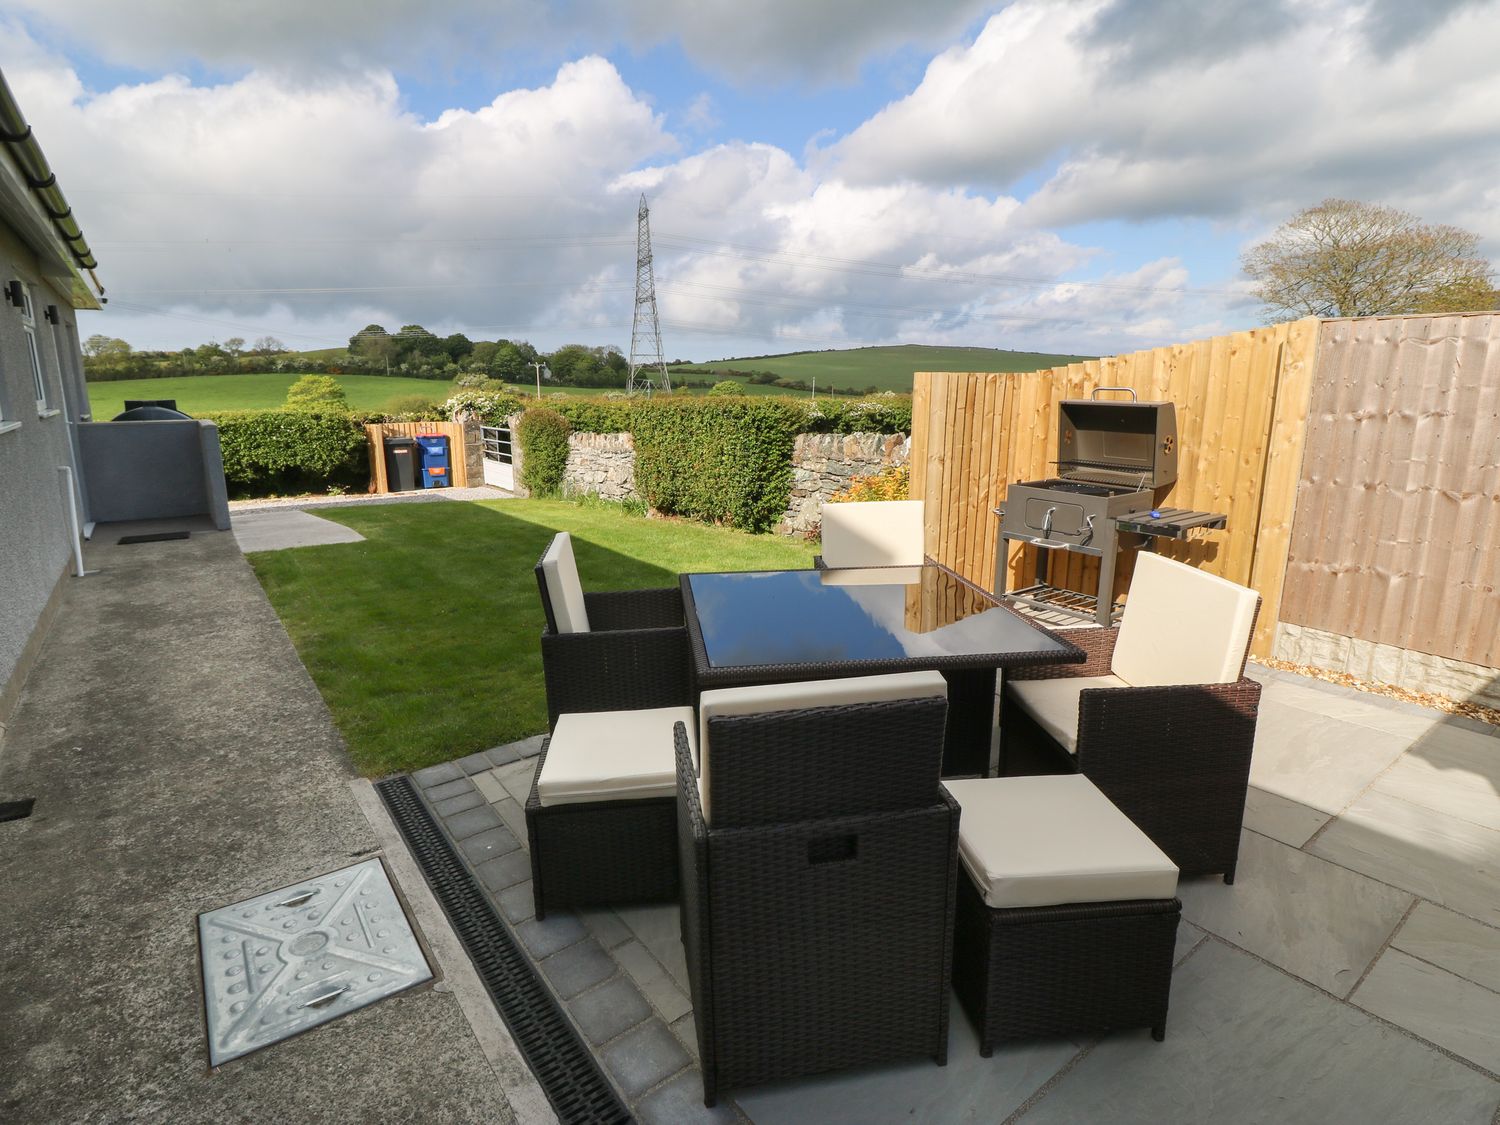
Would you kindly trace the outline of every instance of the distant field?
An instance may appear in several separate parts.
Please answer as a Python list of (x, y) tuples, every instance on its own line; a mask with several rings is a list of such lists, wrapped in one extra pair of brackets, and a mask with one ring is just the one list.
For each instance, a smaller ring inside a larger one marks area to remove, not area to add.
[(782, 377), (843, 387), (873, 387), (909, 393), (914, 371), (982, 371), (986, 372), (1029, 371), (1066, 364), (1090, 357), (993, 349), (905, 345), (789, 354), (758, 358), (729, 359), (690, 366), (714, 370), (771, 371)]
[[(274, 408), (283, 405), (288, 388), (299, 376), (295, 374), (252, 374), (95, 382), (88, 385), (93, 417), (105, 421), (122, 411), (124, 399), (176, 399), (180, 410), (193, 415), (229, 410)], [(380, 411), (393, 399), (416, 395), (439, 400), (447, 397), (451, 386), (444, 381), (361, 375), (335, 376), (344, 388), (351, 408), (361, 411)]]

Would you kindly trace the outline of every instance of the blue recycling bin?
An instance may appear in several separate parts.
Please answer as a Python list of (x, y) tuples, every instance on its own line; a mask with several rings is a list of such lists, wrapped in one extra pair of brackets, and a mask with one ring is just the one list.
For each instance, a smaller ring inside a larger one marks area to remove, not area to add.
[(416, 437), (419, 454), (419, 469), (418, 476), (423, 489), (452, 486), (449, 441), (446, 435), (424, 434)]

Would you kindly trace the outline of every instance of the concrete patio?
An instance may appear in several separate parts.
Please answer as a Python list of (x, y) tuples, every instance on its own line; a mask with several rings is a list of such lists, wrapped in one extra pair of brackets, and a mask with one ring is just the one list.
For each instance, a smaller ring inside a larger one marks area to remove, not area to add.
[[(0, 754), (0, 797), (36, 796), (32, 818), (0, 825), (0, 866), (10, 910), (0, 945), (0, 1118), (76, 1120), (212, 1119), (343, 1114), (381, 1118), (547, 1120), (547, 1107), (379, 802), (351, 774), (330, 717), (229, 533), (195, 528), (191, 540), (119, 548), (113, 529), (88, 548), (89, 577), (72, 584)], [(643, 1122), (731, 1121), (1494, 1122), (1500, 1114), (1500, 731), (1471, 721), (1277, 672), (1251, 670), (1265, 685), (1238, 882), (1186, 881), (1168, 1036), (1158, 1045), (1145, 1033), (1029, 1043), (980, 1059), (970, 1023), (954, 1005), (948, 1066), (926, 1062), (739, 1091), (711, 1111), (703, 1108), (676, 907), (660, 905), (533, 918), (522, 808), (540, 739), (528, 739), (414, 774), (424, 798), (635, 1116)], [(384, 857), (425, 940), (439, 980), (215, 1070), (206, 1067), (193, 915), (371, 854)], [(327, 530), (271, 521), (263, 529), (294, 540)]]
[(1500, 1098), (1500, 732), (1476, 722), (1279, 672), (1251, 669), (1265, 688), (1237, 883), (1227, 887), (1215, 877), (1185, 881), (1168, 1037), (1158, 1045), (1145, 1033), (1025, 1044), (980, 1059), (973, 1030), (955, 1003), (947, 1067), (926, 1062), (736, 1092), (713, 1111), (704, 1109), (676, 907), (652, 906), (533, 918), (522, 809), (533, 771), (534, 742), (418, 772), (414, 779), (640, 1121), (865, 1122), (929, 1121), (1290, 1122), (1493, 1122)]

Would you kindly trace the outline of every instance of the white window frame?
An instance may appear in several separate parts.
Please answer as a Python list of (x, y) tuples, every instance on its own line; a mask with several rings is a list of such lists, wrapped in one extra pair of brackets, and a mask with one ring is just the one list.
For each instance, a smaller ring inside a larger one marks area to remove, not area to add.
[(22, 285), (23, 302), (21, 311), (23, 332), (29, 349), (34, 382), (36, 411), (39, 417), (49, 417), (53, 412), (50, 406), (48, 394), (48, 384), (42, 365), (36, 330), (36, 323), (33, 300), (30, 287)]

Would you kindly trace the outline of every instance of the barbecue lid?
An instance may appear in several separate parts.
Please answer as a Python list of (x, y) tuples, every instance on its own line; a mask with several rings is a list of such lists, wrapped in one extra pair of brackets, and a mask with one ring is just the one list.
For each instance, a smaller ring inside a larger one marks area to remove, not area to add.
[[(1058, 476), (1152, 489), (1174, 484), (1177, 478), (1177, 434), (1174, 403), (1136, 401), (1133, 389), (1122, 387), (1097, 387), (1090, 399), (1061, 401), (1058, 416)], [(1130, 393), (1130, 401), (1099, 400), (1098, 396), (1106, 391)]]

